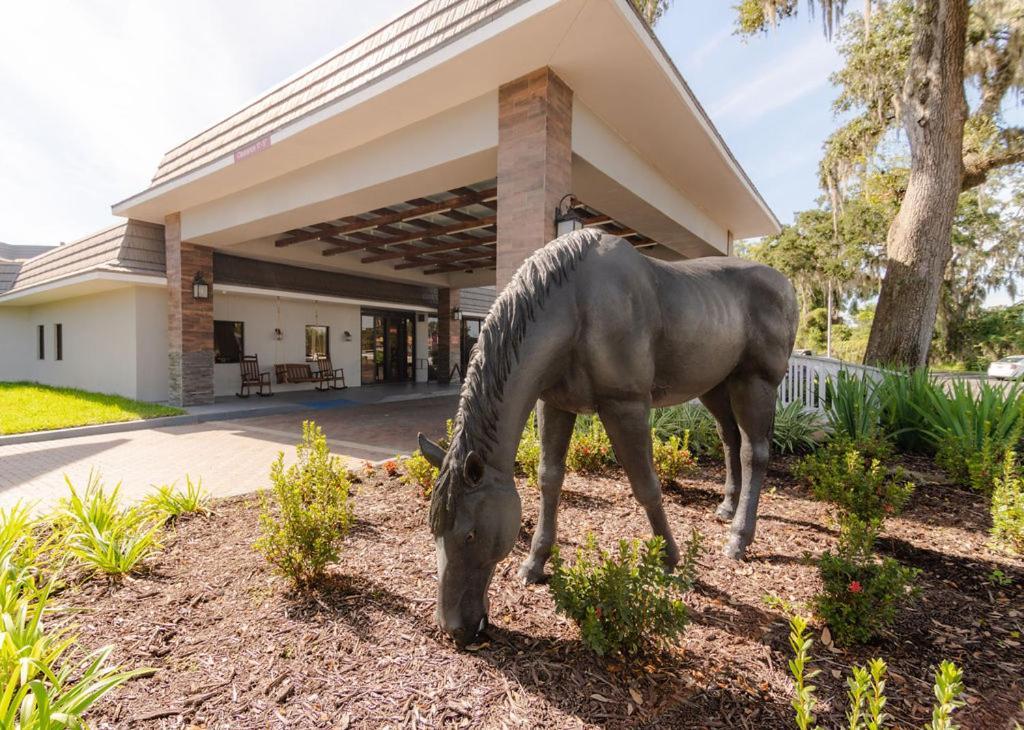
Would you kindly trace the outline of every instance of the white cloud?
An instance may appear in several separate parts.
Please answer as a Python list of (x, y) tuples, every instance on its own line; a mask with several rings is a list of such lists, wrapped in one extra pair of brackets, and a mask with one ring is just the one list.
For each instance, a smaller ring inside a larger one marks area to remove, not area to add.
[(145, 188), (163, 152), (223, 118), (266, 89), (398, 13), (408, 0), (379, 0), (369, 3), (298, 0), (284, 4), (276, 0), (180, 0), (174, 3), (50, 0), (44, 3), (13, 3), (5, 8), (0, 34), (0, 104), (0, 240), (15, 243), (50, 243), (73, 240), (111, 222), (110, 204)]
[(745, 81), (708, 105), (709, 113), (716, 123), (724, 123), (727, 119), (733, 127), (741, 122), (754, 120), (772, 111), (785, 107), (828, 84), (828, 77), (840, 65), (840, 60), (834, 49), (822, 35), (813, 35), (761, 68), (753, 69)]
[(688, 55), (683, 65), (690, 73), (700, 70), (711, 56), (718, 52), (725, 42), (734, 40), (732, 28), (728, 26), (722, 30), (708, 38), (703, 44), (699, 46)]

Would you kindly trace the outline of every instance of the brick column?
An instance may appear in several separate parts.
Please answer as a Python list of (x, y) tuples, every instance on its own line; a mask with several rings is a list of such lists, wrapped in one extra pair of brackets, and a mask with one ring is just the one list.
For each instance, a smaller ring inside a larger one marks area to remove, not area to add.
[(499, 87), (499, 120), (497, 194), (497, 288), (500, 293), (524, 259), (555, 237), (554, 217), (557, 204), (572, 189), (572, 91), (548, 66)]
[(449, 383), (451, 371), (455, 364), (460, 363), (461, 355), (461, 322), (453, 319), (451, 314), (459, 305), (459, 293), (458, 289), (442, 288), (438, 290), (438, 351), (435, 366), (438, 382), (444, 384)]
[[(212, 249), (181, 241), (180, 214), (176, 213), (165, 218), (165, 242), (168, 289), (169, 398), (172, 404), (182, 406), (208, 404), (214, 401), (213, 307), (212, 302), (213, 274)], [(193, 278), (200, 271), (209, 286), (210, 298), (203, 300), (193, 298)]]

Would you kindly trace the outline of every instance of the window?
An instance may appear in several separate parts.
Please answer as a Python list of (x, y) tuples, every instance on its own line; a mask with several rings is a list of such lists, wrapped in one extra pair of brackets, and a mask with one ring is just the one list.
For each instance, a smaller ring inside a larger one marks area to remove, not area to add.
[(244, 323), (235, 321), (214, 321), (214, 349), (215, 363), (239, 363), (244, 351)]
[(38, 335), (38, 360), (45, 360), (45, 325), (38, 325), (37, 329)]
[(59, 361), (63, 359), (62, 334), (62, 324), (58, 323), (54, 325), (55, 329), (54, 333), (55, 341), (55, 359)]
[(329, 345), (329, 327), (320, 325), (307, 325), (305, 331), (306, 355), (306, 360), (314, 360), (318, 355), (330, 356)]

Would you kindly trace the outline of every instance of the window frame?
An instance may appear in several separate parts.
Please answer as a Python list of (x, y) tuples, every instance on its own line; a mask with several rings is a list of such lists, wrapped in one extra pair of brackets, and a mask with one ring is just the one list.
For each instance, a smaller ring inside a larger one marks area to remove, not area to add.
[(312, 362), (316, 360), (317, 353), (310, 354), (310, 340), (309, 335), (310, 329), (321, 329), (325, 332), (323, 333), (324, 341), (324, 346), (325, 352), (321, 353), (328, 358), (331, 358), (330, 349), (330, 326), (319, 324), (306, 324), (304, 332), (304, 342), (305, 358), (307, 362)]
[(40, 362), (45, 360), (45, 325), (40, 323), (37, 327), (37, 358)]
[(55, 360), (58, 361), (63, 361), (63, 340), (62, 323), (54, 323), (54, 330)]
[[(245, 355), (245, 322), (238, 320), (214, 320), (214, 360), (215, 364), (228, 364), (237, 365)], [(218, 359), (217, 336), (217, 324), (224, 324), (231, 325), (233, 329), (237, 327), (239, 331), (238, 344), (238, 354), (237, 359)]]

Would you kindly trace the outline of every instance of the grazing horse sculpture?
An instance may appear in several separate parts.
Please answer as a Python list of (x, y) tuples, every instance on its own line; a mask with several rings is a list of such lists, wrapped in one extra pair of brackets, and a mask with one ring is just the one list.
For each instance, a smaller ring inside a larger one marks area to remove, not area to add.
[(540, 582), (555, 539), (557, 513), (568, 448), (577, 413), (597, 412), (606, 428), (617, 459), (628, 476), (634, 496), (645, 509), (654, 533), (666, 541), (666, 568), (675, 567), (680, 557), (663, 507), (660, 484), (653, 465), (649, 418), (650, 408), (681, 403), (698, 396), (717, 421), (724, 448), (726, 477), (718, 518), (732, 521), (725, 554), (739, 560), (753, 539), (759, 494), (767, 466), (777, 387), (786, 371), (798, 324), (794, 289), (784, 276), (770, 267), (734, 258), (709, 258), (669, 263), (642, 256), (629, 243), (595, 229), (583, 229), (554, 240), (528, 258), (494, 304), (484, 324), (463, 384), (452, 439), (447, 451), (420, 435), (420, 449), (440, 471), (432, 496), (429, 521), (436, 541), (439, 574), (438, 623), (461, 645), (471, 642), (486, 625), (488, 589), (496, 564), (510, 553), (520, 528), (521, 504), (514, 482), (515, 454), (528, 414), (537, 405), (541, 450), (539, 474), (542, 507), (529, 554), (518, 573), (527, 582)]

